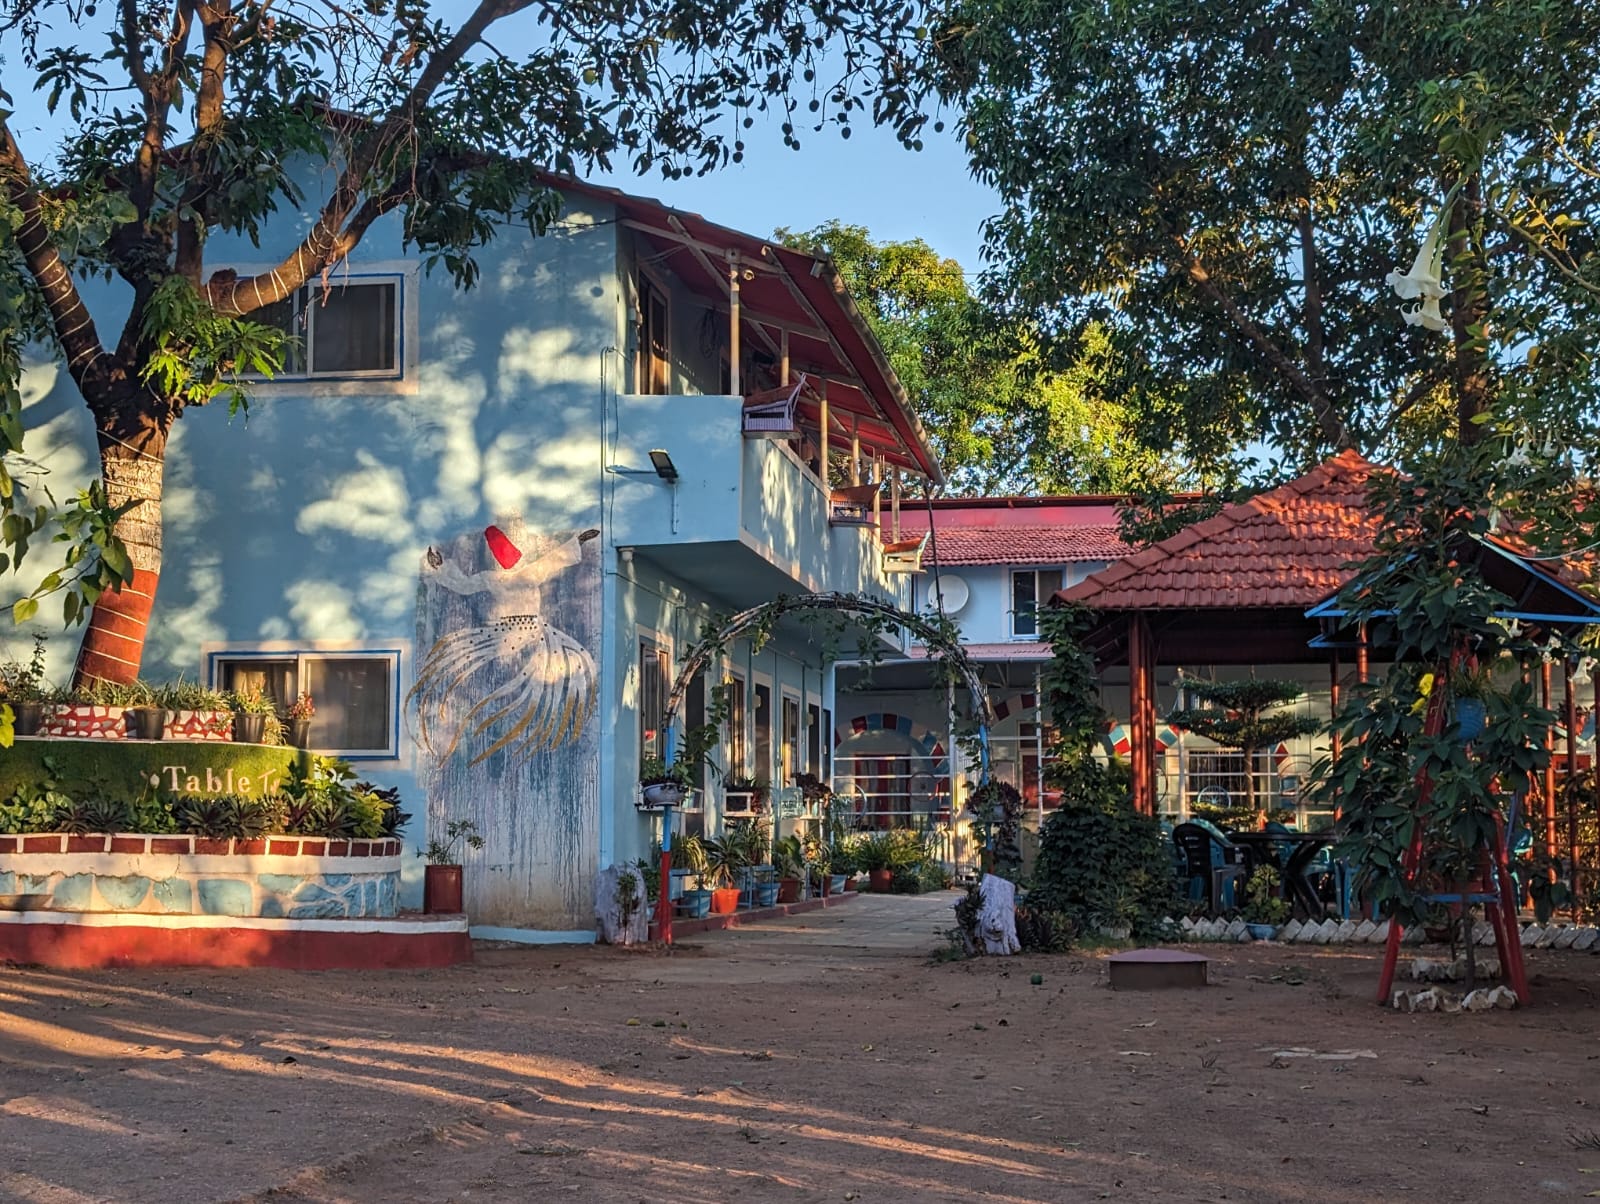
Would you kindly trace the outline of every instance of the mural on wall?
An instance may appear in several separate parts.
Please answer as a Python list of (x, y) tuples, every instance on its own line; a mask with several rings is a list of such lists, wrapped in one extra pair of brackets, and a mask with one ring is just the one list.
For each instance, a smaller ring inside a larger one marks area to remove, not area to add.
[(420, 570), (417, 615), (418, 671), (406, 699), (407, 724), (421, 755), (431, 831), (450, 820), (471, 819), (485, 839), (485, 849), (467, 854), (466, 904), (476, 924), (557, 928), (588, 927), (592, 921), (591, 881), (597, 856), (599, 743), (594, 717), (600, 681), (594, 653), (600, 638), (600, 569), (596, 529), (542, 535), (518, 519), (501, 519), (496, 525), (429, 548)]
[(431, 646), (408, 696), (408, 706), (415, 717), (417, 739), (435, 761), (448, 760), (466, 739), (469, 747), (483, 746), (472, 759), (474, 765), (505, 749), (516, 762), (574, 740), (594, 711), (599, 675), (588, 649), (541, 614), (539, 587), (582, 562), (582, 545), (599, 534), (591, 528), (532, 558), (498, 528), (491, 525), (483, 537), (495, 563), (482, 571), (468, 572), (430, 547), (422, 580), (465, 599), (484, 594), (492, 604), (530, 612), (502, 615), (482, 624), (447, 632)]

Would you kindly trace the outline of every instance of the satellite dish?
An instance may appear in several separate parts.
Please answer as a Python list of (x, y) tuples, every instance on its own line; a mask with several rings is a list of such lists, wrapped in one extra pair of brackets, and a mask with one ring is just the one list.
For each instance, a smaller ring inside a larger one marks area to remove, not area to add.
[(929, 583), (929, 597), (923, 609), (930, 611), (942, 610), (947, 615), (957, 614), (968, 602), (970, 593), (967, 583), (961, 577), (945, 573)]

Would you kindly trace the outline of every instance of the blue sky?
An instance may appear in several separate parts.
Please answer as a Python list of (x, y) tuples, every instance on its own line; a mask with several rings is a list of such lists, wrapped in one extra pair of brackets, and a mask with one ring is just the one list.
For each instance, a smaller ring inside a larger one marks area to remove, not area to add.
[(922, 152), (903, 149), (890, 130), (860, 125), (846, 141), (832, 127), (820, 133), (803, 131), (800, 150), (786, 149), (775, 125), (766, 130), (759, 124), (748, 133), (745, 162), (699, 179), (672, 181), (615, 172), (604, 181), (755, 235), (768, 236), (776, 226), (807, 230), (832, 218), (867, 227), (878, 241), (921, 238), (942, 255), (956, 259), (969, 273), (980, 270), (981, 222), (1000, 208), (995, 194), (970, 176), (963, 149), (953, 132), (927, 132)]

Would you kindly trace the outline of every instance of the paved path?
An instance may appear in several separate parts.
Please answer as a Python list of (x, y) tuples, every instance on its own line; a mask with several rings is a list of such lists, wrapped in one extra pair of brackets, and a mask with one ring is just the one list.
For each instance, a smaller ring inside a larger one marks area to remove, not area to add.
[(958, 891), (942, 891), (917, 896), (864, 894), (856, 900), (843, 905), (731, 929), (700, 934), (688, 939), (712, 952), (731, 951), (802, 955), (812, 951), (833, 957), (845, 951), (860, 958), (924, 956), (944, 943), (944, 932), (955, 924), (951, 905), (961, 896)]

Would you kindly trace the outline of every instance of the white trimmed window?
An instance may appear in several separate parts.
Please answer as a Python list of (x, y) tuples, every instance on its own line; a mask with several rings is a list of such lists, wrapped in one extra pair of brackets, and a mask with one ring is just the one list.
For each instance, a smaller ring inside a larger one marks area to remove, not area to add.
[(208, 648), (205, 654), (208, 682), (216, 689), (244, 692), (261, 689), (285, 711), (303, 692), (311, 694), (315, 710), (311, 723), (310, 744), (316, 751), (335, 754), (354, 760), (391, 759), (399, 756), (399, 648), (307, 649), (258, 646)]
[(399, 379), (404, 373), (404, 316), (408, 283), (403, 275), (391, 273), (342, 273), (330, 279), (325, 288), (320, 279), (307, 284), (282, 301), (258, 311), (250, 317), (265, 325), (275, 326), (294, 337), (296, 343), (281, 373), (273, 379)]
[(1037, 613), (1063, 586), (1063, 573), (1061, 569), (1013, 570), (1011, 575), (1012, 593), (1011, 620), (1011, 634), (1013, 638), (1037, 638), (1039, 629)]

